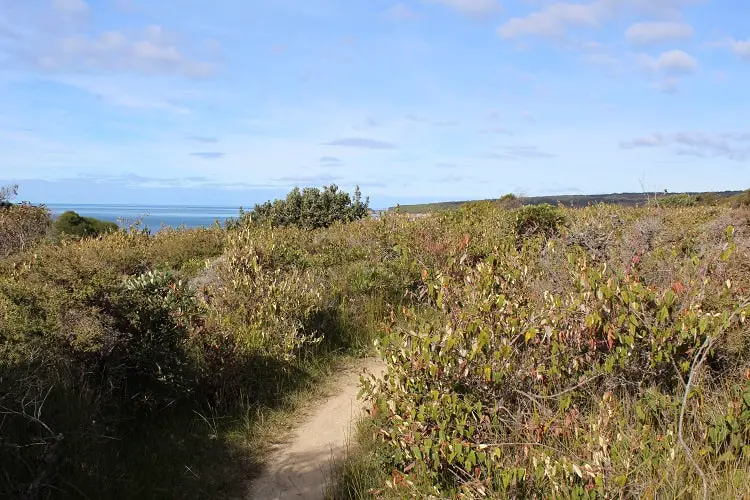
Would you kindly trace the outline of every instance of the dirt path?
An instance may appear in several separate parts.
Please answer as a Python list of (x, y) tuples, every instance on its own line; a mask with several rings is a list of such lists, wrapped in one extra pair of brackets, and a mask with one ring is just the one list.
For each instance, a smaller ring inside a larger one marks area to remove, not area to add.
[(290, 442), (281, 446), (273, 452), (265, 472), (250, 485), (249, 499), (274, 500), (299, 499), (322, 500), (324, 496), (325, 482), (332, 458), (340, 458), (344, 454), (346, 441), (358, 417), (362, 414), (363, 404), (357, 397), (359, 389), (359, 377), (364, 369), (380, 377), (384, 371), (384, 365), (379, 359), (367, 359), (359, 362), (340, 373), (332, 384), (331, 395), (313, 405), (308, 414), (297, 427)]

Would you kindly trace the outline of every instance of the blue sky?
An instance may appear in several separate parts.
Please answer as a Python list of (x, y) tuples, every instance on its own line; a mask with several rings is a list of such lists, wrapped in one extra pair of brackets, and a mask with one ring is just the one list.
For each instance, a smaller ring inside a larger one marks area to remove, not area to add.
[(750, 4), (745, 0), (403, 0), (0, 0), (0, 182), (19, 182), (21, 198), (37, 202), (250, 204), (283, 194), (294, 186), (337, 184), (350, 190), (357, 183), (377, 208), (399, 202), (496, 197), (508, 192), (531, 195), (659, 190), (717, 190), (750, 188)]

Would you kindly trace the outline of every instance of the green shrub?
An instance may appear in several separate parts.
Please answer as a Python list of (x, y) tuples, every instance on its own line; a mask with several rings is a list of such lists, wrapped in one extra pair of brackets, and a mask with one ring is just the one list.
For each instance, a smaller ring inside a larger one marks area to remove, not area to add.
[[(416, 219), (392, 213), (353, 224), (287, 224), (238, 222), (225, 229), (165, 230), (153, 235), (136, 227), (91, 238), (45, 239), (40, 231), (0, 261), (0, 497), (16, 498), (35, 488), (37, 497), (131, 498), (135, 497), (224, 498), (243, 495), (247, 471), (221, 471), (227, 463), (254, 463), (261, 453), (255, 423), (289, 404), (289, 394), (310, 387), (312, 373), (340, 353), (366, 352), (376, 334), (388, 365), (388, 379), (364, 387), (375, 404), (371, 447), (378, 455), (343, 474), (356, 484), (338, 490), (352, 497), (523, 497), (527, 498), (672, 497), (700, 495), (701, 481), (676, 435), (688, 373), (696, 374), (684, 406), (684, 439), (717, 498), (744, 498), (750, 493), (748, 356), (750, 352), (745, 302), (750, 290), (750, 213), (747, 208), (689, 206), (666, 210), (598, 205), (582, 209), (526, 207), (514, 212), (489, 201)], [(19, 205), (0, 211), (0, 225), (23, 214), (43, 218), (44, 209)], [(693, 361), (701, 351), (707, 354), (699, 370)]]
[(706, 192), (707, 193), (702, 193), (695, 196), (696, 204), (704, 206), (716, 206), (720, 200), (716, 193)]
[(731, 206), (735, 207), (750, 206), (750, 188), (742, 193), (731, 197), (726, 202)]
[(689, 194), (675, 194), (656, 198), (649, 200), (649, 204), (664, 207), (689, 207), (698, 205), (699, 201), (697, 197)]
[(54, 228), (57, 234), (78, 237), (88, 237), (97, 236), (109, 232), (113, 232), (118, 230), (117, 224), (88, 217), (83, 217), (73, 211), (66, 211), (55, 219), (54, 224)]
[(22, 251), (46, 236), (51, 224), (51, 218), (48, 210), (44, 207), (33, 206), (26, 204), (10, 205), (0, 209), (0, 260), (18, 251)]
[[(502, 497), (577, 497), (590, 490), (605, 498), (659, 476), (663, 467), (672, 466), (670, 455), (678, 445), (675, 437), (681, 390), (693, 364), (695, 353), (711, 338), (744, 334), (743, 319), (750, 309), (740, 294), (720, 310), (710, 310), (700, 289), (691, 291), (681, 282), (660, 290), (643, 284), (638, 279), (569, 255), (572, 267), (566, 294), (536, 296), (533, 284), (537, 251), (520, 250), (508, 243), (474, 266), (451, 258), (440, 273), (425, 273), (421, 296), (440, 313), (433, 321), (420, 309), (406, 309), (401, 324), (396, 323), (383, 341), (383, 354), (390, 367), (385, 381), (366, 384), (366, 391), (375, 402), (381, 428), (377, 435), (390, 448), (396, 470), (404, 473), (402, 485), (427, 479), (442, 496), (483, 491)], [(750, 416), (741, 397), (737, 409), (717, 422), (712, 414), (700, 413), (691, 423), (697, 436), (708, 431), (715, 443), (705, 451), (707, 458), (733, 449), (730, 461), (750, 459), (750, 448), (741, 448), (750, 427)], [(706, 362), (720, 372), (730, 353), (717, 346)], [(630, 452), (647, 442), (650, 450), (642, 454)], [(630, 414), (637, 415), (641, 422), (629, 422)], [(677, 469), (686, 476), (692, 468)]]
[(565, 223), (566, 219), (562, 210), (549, 204), (541, 204), (539, 205), (527, 205), (520, 208), (516, 213), (516, 223), (515, 221), (516, 234), (520, 237), (524, 237), (536, 235), (542, 235), (548, 237), (555, 235)]
[(277, 200), (260, 205), (256, 205), (249, 215), (252, 221), (263, 224), (267, 223), (273, 226), (285, 226), (292, 225), (307, 229), (326, 228), (337, 222), (349, 222), (367, 217), (369, 213), (369, 198), (362, 202), (360, 190), (357, 186), (353, 200), (347, 192), (339, 191), (337, 185), (325, 186), (322, 190), (315, 188), (304, 188), (301, 192), (298, 187), (288, 194), (285, 200)]

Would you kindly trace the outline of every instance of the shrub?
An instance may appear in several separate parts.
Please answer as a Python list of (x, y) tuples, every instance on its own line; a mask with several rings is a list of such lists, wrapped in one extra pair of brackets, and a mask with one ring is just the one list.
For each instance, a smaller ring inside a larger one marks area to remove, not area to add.
[(685, 207), (696, 206), (699, 202), (698, 198), (692, 195), (682, 193), (684, 194), (676, 194), (659, 197), (649, 200), (649, 204), (664, 207)]
[(497, 200), (497, 205), (498, 207), (510, 210), (511, 209), (516, 209), (522, 206), (523, 200), (521, 199), (513, 193), (507, 193)]
[[(747, 333), (744, 318), (750, 311), (747, 300), (726, 283), (714, 288), (704, 275), (700, 287), (691, 288), (690, 276), (701, 276), (698, 270), (719, 265), (715, 262), (694, 262), (696, 271), (683, 273), (683, 280), (661, 288), (644, 285), (636, 271), (614, 270), (605, 264), (594, 266), (572, 251), (568, 256), (571, 267), (564, 293), (539, 293), (531, 286), (537, 273), (537, 250), (507, 242), (477, 264), (471, 266), (459, 252), (435, 272), (424, 271), (420, 295), (438, 316), (431, 316), (421, 308), (405, 309), (401, 319), (393, 323), (383, 342), (383, 355), (390, 367), (383, 382), (366, 382), (365, 389), (375, 403), (380, 428), (376, 435), (390, 449), (390, 466), (398, 480), (391, 488), (427, 481), (432, 488), (423, 491), (445, 498), (455, 495), (540, 498), (611, 497), (625, 491), (627, 496), (641, 496), (639, 488), (648, 487), (659, 497), (671, 490), (655, 481), (667, 469), (683, 478), (690, 477), (692, 467), (673, 458), (682, 452), (676, 436), (683, 387), (697, 356), (712, 339), (741, 338)], [(707, 411), (702, 400), (691, 419), (691, 443), (699, 448), (704, 471), (725, 463), (737, 468), (738, 477), (746, 477), (750, 448), (742, 447), (750, 429), (750, 400), (743, 402), (747, 389), (729, 391)], [(717, 378), (725, 375), (728, 366), (746, 366), (741, 356), (731, 353), (724, 345), (716, 344), (706, 352), (706, 364)], [(728, 297), (718, 310), (705, 299), (707, 291)], [(681, 491), (696, 491), (694, 482)], [(708, 435), (711, 442), (703, 445), (702, 435)], [(716, 458), (730, 452), (718, 463)]]
[(18, 186), (13, 185), (11, 186), (0, 186), (0, 209), (8, 208), (13, 205), (11, 201), (16, 197), (17, 193)]
[(81, 216), (77, 213), (73, 211), (66, 211), (54, 220), (54, 228), (57, 234), (78, 237), (88, 237), (97, 236), (109, 232), (113, 232), (118, 230), (117, 224), (88, 217)]
[(719, 202), (719, 198), (716, 193), (706, 192), (707, 193), (702, 193), (695, 196), (695, 201), (696, 199), (697, 204), (704, 206), (716, 206)]
[(277, 200), (260, 205), (256, 205), (249, 215), (252, 221), (260, 223), (267, 223), (273, 226), (285, 226), (292, 225), (307, 229), (312, 229), (328, 227), (337, 222), (349, 222), (364, 218), (369, 214), (369, 198), (362, 202), (360, 190), (356, 188), (353, 200), (347, 192), (339, 191), (337, 185), (325, 186), (322, 190), (315, 188), (305, 188), (301, 191), (297, 188), (290, 192), (284, 200)]
[(51, 222), (50, 214), (45, 207), (38, 207), (23, 203), (16, 205), (7, 204), (4, 208), (0, 208), (0, 258), (4, 258), (15, 252), (24, 250), (30, 245), (44, 237), (48, 232)]
[(516, 234), (520, 237), (524, 237), (536, 235), (542, 235), (548, 237), (555, 235), (566, 221), (565, 216), (562, 210), (549, 204), (542, 204), (538, 205), (528, 205), (524, 206), (517, 211), (515, 224)]
[(737, 207), (746, 206), (750, 206), (750, 189), (749, 189), (737, 195), (730, 197), (727, 202), (731, 206)]

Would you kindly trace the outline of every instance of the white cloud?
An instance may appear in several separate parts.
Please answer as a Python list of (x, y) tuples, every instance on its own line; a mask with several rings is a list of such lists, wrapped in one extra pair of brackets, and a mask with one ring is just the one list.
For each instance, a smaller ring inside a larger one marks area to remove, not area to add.
[(109, 31), (96, 36), (75, 35), (64, 37), (43, 51), (36, 61), (37, 65), (48, 71), (73, 71), (86, 70), (111, 71), (152, 74), (177, 74), (189, 77), (208, 77), (216, 71), (216, 65), (209, 62), (195, 60), (183, 54), (165, 30), (159, 26), (150, 26), (142, 35), (129, 35), (120, 31)]
[(498, 28), (498, 34), (504, 38), (513, 38), (521, 36), (533, 35), (547, 37), (563, 36), (569, 26), (577, 26), (598, 27), (605, 16), (605, 12), (603, 2), (595, 2), (590, 4), (556, 3), (540, 11), (532, 13), (525, 17), (517, 17), (511, 19)]
[(682, 76), (692, 74), (698, 70), (698, 64), (695, 58), (683, 51), (679, 50), (671, 50), (660, 54), (656, 59), (645, 57), (644, 62), (648, 67), (672, 76)]
[(499, 12), (501, 7), (497, 0), (426, 0), (430, 2), (442, 4), (457, 11), (462, 14), (472, 16), (479, 16), (489, 14), (493, 14)]
[(329, 146), (340, 146), (357, 148), (378, 150), (397, 149), (396, 145), (392, 143), (375, 139), (355, 137), (349, 137), (347, 138), (342, 138), (327, 142), (322, 145)]
[(732, 46), (734, 52), (738, 55), (745, 60), (750, 62), (750, 39), (742, 41), (733, 41)]
[(625, 32), (625, 37), (628, 43), (635, 45), (646, 45), (668, 41), (690, 39), (694, 33), (693, 27), (688, 24), (680, 22), (641, 22), (631, 25)]
[(390, 19), (398, 21), (403, 21), (415, 19), (419, 16), (412, 9), (403, 3), (399, 3), (392, 6), (383, 11), (383, 14)]
[(516, 17), (509, 20), (498, 28), (498, 34), (503, 38), (509, 39), (524, 36), (559, 37), (565, 35), (570, 28), (596, 28), (622, 14), (634, 13), (662, 17), (673, 17), (679, 14), (681, 8), (701, 0), (595, 0), (585, 3), (557, 2), (522, 17)]
[(76, 88), (94, 95), (114, 106), (133, 109), (165, 111), (180, 115), (190, 114), (191, 110), (180, 103), (180, 99), (185, 97), (185, 92), (181, 89), (176, 88), (172, 85), (168, 86), (161, 86), (146, 82), (107, 76), (78, 76), (56, 77), (57, 82)]
[(680, 78), (694, 74), (700, 69), (697, 60), (685, 52), (680, 50), (671, 50), (661, 53), (658, 57), (654, 57), (643, 54), (636, 56), (636, 62), (642, 67), (652, 73), (654, 80), (654, 87), (662, 92), (672, 94), (677, 92), (680, 81)]
[(745, 61), (750, 62), (750, 38), (746, 40), (739, 40), (732, 38), (726, 38), (726, 39), (708, 44), (711, 46), (720, 47), (728, 49)]
[(89, 11), (89, 7), (85, 0), (53, 0), (53, 5), (56, 9), (67, 12), (74, 13), (84, 13)]
[(653, 135), (636, 138), (628, 141), (621, 141), (619, 146), (623, 149), (631, 149), (648, 147), (655, 147), (664, 145), (665, 141), (664, 137), (660, 134), (653, 134)]

